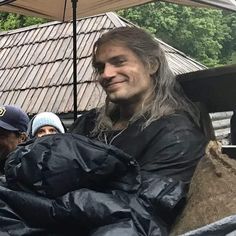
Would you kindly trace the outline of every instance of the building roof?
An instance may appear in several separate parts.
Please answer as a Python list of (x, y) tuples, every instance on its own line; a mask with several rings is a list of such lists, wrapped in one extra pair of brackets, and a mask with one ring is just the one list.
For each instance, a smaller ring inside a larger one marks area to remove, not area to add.
[[(65, 114), (73, 112), (73, 69), (72, 60), (73, 56), (72, 29), (72, 23), (52, 22), (44, 24), (0, 33), (0, 104), (14, 104), (20, 107), (30, 115), (44, 111), (51, 111), (60, 114)], [(77, 21), (77, 47), (78, 66), (77, 71), (78, 110), (79, 112), (99, 106), (103, 103), (105, 96), (99, 85), (92, 81), (92, 75), (91, 56), (92, 46), (102, 33), (113, 28), (131, 24), (113, 13), (107, 13), (100, 15), (84, 18)], [(175, 74), (180, 74), (205, 69), (206, 67), (158, 39), (165, 52), (169, 63), (169, 65)]]

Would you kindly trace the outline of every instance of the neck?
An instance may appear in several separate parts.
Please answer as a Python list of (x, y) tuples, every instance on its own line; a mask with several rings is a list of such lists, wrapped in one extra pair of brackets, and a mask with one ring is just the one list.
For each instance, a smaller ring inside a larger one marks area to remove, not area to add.
[(120, 102), (118, 105), (118, 114), (119, 112), (118, 119), (113, 126), (113, 129), (122, 129), (127, 128), (128, 125), (130, 121), (134, 116), (136, 114), (142, 114), (143, 107), (151, 102), (153, 98), (152, 93), (152, 91), (147, 91), (149, 92), (144, 95), (146, 96), (138, 97), (134, 98), (133, 101), (125, 102)]
[(137, 106), (135, 106), (131, 104), (127, 105), (122, 105), (119, 107), (120, 115), (119, 119), (122, 120), (124, 120), (129, 121), (136, 112), (137, 110)]
[(114, 123), (113, 128), (113, 129), (117, 130), (126, 129), (129, 124), (130, 119), (132, 118), (134, 114), (138, 111), (138, 107), (131, 104), (127, 105), (120, 105), (119, 108), (119, 119)]

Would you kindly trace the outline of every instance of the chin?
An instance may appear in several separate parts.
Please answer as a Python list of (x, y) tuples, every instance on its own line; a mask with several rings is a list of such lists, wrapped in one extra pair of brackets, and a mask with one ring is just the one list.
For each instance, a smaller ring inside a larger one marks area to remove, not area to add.
[(120, 93), (116, 92), (118, 93), (107, 93), (107, 95), (110, 101), (114, 103), (120, 103), (125, 102), (129, 100), (129, 98), (126, 94)]
[(114, 94), (107, 94), (110, 101), (116, 103), (114, 102), (119, 101), (119, 96), (118, 96)]

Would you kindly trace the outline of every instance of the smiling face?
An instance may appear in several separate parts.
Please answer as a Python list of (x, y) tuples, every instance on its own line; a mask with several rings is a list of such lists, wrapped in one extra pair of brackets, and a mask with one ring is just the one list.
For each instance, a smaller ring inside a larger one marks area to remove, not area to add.
[(101, 85), (106, 92), (109, 100), (115, 103), (127, 103), (138, 104), (142, 103), (144, 99), (150, 92), (153, 86), (153, 82), (150, 74), (151, 74), (150, 70), (145, 67), (141, 60), (129, 49), (121, 44), (108, 42), (99, 47), (96, 53), (96, 58), (94, 66), (97, 71), (99, 75), (99, 81)]

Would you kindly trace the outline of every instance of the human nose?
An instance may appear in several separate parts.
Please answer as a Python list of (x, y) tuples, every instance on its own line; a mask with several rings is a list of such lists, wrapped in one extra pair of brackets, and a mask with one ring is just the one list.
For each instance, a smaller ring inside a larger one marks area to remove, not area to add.
[(107, 63), (104, 65), (104, 69), (101, 75), (101, 78), (104, 79), (109, 79), (115, 76), (116, 74), (116, 70), (115, 66), (109, 63)]
[(53, 132), (50, 130), (45, 130), (45, 135), (51, 134)]

